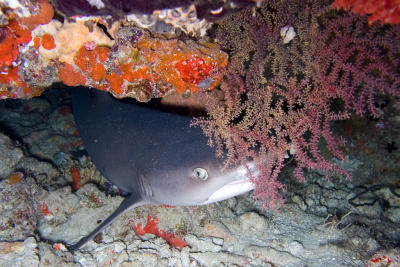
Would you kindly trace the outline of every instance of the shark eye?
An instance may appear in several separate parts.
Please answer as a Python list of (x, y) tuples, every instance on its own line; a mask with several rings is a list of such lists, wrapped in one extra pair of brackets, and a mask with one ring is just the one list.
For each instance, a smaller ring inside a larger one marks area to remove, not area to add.
[(208, 176), (208, 171), (207, 173), (206, 169), (198, 167), (193, 170), (193, 173), (194, 177), (202, 180), (207, 180)]

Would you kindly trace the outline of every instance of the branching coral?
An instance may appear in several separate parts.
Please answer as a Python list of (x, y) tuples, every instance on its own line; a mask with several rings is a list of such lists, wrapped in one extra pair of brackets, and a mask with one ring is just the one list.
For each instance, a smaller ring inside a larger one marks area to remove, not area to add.
[[(211, 139), (212, 144), (216, 146), (221, 156), (227, 150), (227, 164), (244, 163), (249, 157), (256, 162), (261, 174), (251, 177), (255, 185), (254, 196), (263, 200), (263, 207), (276, 208), (277, 201), (283, 205), (283, 200), (278, 192), (283, 186), (277, 179), (288, 153), (292, 154), (296, 161), (295, 175), (300, 180), (304, 180), (303, 172), (305, 168), (318, 169), (324, 171), (327, 177), (332, 174), (342, 174), (349, 178), (348, 173), (322, 156), (319, 147), (322, 141), (334, 157), (345, 160), (339, 148), (344, 144), (343, 140), (332, 135), (329, 122), (348, 118), (351, 110), (362, 116), (367, 110), (375, 117), (374, 97), (380, 92), (400, 96), (399, 55), (400, 27), (380, 27), (376, 25), (369, 27), (366, 18), (354, 15), (341, 14), (329, 9), (329, 3), (322, 1), (297, 1), (279, 1), (266, 4), (256, 12), (248, 10), (239, 16), (233, 16), (225, 20), (217, 31), (217, 37), (223, 46), (231, 52), (231, 62), (221, 86), (225, 99), (218, 100), (206, 94), (210, 119), (198, 120), (194, 123), (200, 125)], [(280, 30), (288, 25), (293, 26), (298, 35), (290, 42), (284, 45), (280, 35)]]
[(176, 235), (172, 233), (168, 233), (162, 230), (158, 229), (157, 224), (158, 226), (158, 218), (154, 216), (153, 220), (150, 215), (148, 215), (147, 223), (143, 228), (141, 224), (134, 225), (132, 221), (130, 222), (135, 233), (139, 235), (143, 235), (147, 233), (149, 233), (157, 236), (162, 238), (167, 241), (170, 245), (174, 247), (179, 247), (182, 251), (183, 247), (187, 246), (187, 242), (185, 240), (175, 236)]

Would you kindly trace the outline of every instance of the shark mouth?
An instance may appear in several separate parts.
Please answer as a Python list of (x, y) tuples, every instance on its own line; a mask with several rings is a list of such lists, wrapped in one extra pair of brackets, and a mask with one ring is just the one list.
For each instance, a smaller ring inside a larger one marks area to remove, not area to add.
[(201, 205), (209, 204), (212, 203), (228, 199), (235, 196), (243, 194), (250, 191), (254, 189), (254, 185), (250, 181), (250, 179), (242, 179), (238, 180), (235, 180), (231, 182), (226, 184), (213, 193), (206, 201), (201, 203)]

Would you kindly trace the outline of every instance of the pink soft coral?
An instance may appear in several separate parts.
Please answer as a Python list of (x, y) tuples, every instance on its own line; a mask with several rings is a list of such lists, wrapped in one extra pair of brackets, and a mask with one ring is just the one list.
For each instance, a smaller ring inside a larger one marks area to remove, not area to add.
[[(212, 98), (208, 100), (209, 119), (196, 122), (213, 141), (221, 155), (227, 150), (227, 164), (245, 164), (250, 158), (255, 161), (260, 172), (251, 177), (255, 185), (254, 197), (262, 200), (263, 207), (277, 209), (277, 203), (284, 204), (279, 192), (284, 186), (276, 179), (283, 167), (286, 154), (291, 151), (296, 164), (294, 174), (301, 181), (305, 180), (303, 172), (307, 168), (323, 171), (327, 177), (333, 174), (339, 174), (349, 177), (349, 173), (321, 154), (320, 145), (325, 144), (324, 155), (330, 155), (344, 161), (343, 149), (344, 141), (340, 138), (335, 137), (331, 131), (331, 122), (348, 118), (351, 112), (361, 115), (378, 116), (374, 103), (375, 97), (379, 94), (389, 94), (400, 97), (399, 54), (400, 56), (400, 26), (383, 27), (377, 23), (369, 26), (365, 18), (358, 15), (334, 12), (316, 1), (307, 2), (290, 0), (284, 3), (269, 3), (257, 12), (248, 11), (230, 18), (216, 34), (220, 42), (225, 48), (233, 51), (230, 64), (221, 86), (224, 97), (223, 101)], [(282, 44), (280, 29), (291, 24), (298, 34), (289, 44)]]

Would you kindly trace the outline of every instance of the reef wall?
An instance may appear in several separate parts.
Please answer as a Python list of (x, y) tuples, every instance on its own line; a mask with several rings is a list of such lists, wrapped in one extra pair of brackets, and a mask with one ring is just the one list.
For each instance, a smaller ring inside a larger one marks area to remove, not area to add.
[[(152, 14), (141, 14), (139, 9), (130, 15), (120, 19), (116, 16), (88, 17), (77, 15), (70, 17), (61, 17), (62, 11), (54, 11), (52, 6), (47, 0), (14, 2), (1, 1), (0, 52), (0, 98), (28, 98), (39, 95), (47, 87), (59, 81), (71, 86), (82, 85), (108, 91), (117, 97), (132, 97), (142, 101), (147, 101), (153, 97), (163, 97), (173, 92), (184, 93), (212, 90), (222, 78), (222, 71), (228, 63), (227, 54), (221, 51), (218, 45), (209, 40), (195, 42), (187, 36), (201, 38), (211, 24), (204, 19), (198, 20), (194, 4), (188, 6), (159, 10), (154, 5)], [(180, 39), (176, 38), (175, 30), (180, 29)], [(54, 5), (59, 7), (61, 1), (54, 1)]]

